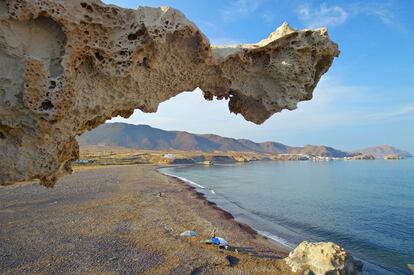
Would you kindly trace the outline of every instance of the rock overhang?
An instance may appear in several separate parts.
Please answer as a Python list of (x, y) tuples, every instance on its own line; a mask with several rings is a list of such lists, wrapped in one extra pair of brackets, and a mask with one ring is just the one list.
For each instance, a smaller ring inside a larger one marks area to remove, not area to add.
[(136, 10), (124, 9), (92, 0), (74, 1), (39, 0), (2, 0), (0, 4), (0, 59), (3, 65), (0, 72), (0, 184), (39, 178), (44, 186), (52, 186), (61, 175), (71, 172), (71, 162), (78, 158), (79, 151), (75, 136), (95, 127), (110, 118), (119, 115), (127, 117), (137, 108), (145, 112), (157, 111), (158, 104), (185, 91), (191, 91), (198, 87), (202, 90), (206, 99), (229, 99), (230, 112), (239, 113), (247, 120), (260, 124), (273, 114), (285, 109), (294, 110), (298, 102), (312, 99), (312, 93), (320, 78), (329, 68), (339, 53), (338, 46), (330, 40), (326, 29), (294, 31), (286, 22), (267, 38), (257, 43), (232, 46), (211, 46), (204, 34), (179, 11), (167, 7), (157, 8), (141, 7)]

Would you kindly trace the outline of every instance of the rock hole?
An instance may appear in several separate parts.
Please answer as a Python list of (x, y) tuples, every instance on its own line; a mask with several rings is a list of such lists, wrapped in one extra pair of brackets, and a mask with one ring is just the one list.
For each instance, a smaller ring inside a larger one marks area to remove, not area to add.
[(146, 30), (145, 28), (141, 28), (143, 29), (139, 29), (136, 33), (137, 36), (141, 36), (145, 34)]
[(94, 54), (97, 60), (100, 61), (104, 60), (104, 58), (99, 52), (95, 52), (95, 54)]
[(90, 16), (86, 15), (84, 16), (87, 21), (90, 22), (92, 21), (92, 18)]
[(54, 108), (54, 106), (50, 100), (44, 100), (46, 101), (42, 102), (41, 107), (42, 110), (49, 110)]
[(0, 133), (0, 139), (5, 139), (5, 135), (1, 132)]
[(146, 57), (144, 57), (142, 63), (144, 66), (144, 67), (149, 68), (148, 58)]
[(87, 3), (84, 2), (80, 3), (80, 4), (82, 8), (86, 8), (87, 7)]
[(136, 40), (138, 37), (138, 35), (136, 34), (129, 34), (128, 36), (128, 40)]
[(49, 89), (54, 89), (56, 86), (56, 81), (52, 80), (51, 80), (49, 85)]

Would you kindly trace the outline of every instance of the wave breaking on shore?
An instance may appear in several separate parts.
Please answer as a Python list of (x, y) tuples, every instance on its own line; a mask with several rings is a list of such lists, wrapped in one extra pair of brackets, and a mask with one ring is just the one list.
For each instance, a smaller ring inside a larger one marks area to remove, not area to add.
[(199, 188), (201, 189), (205, 189), (205, 187), (192, 181), (187, 179), (183, 177), (181, 177), (171, 174), (167, 173), (163, 171), (161, 170), (163, 169), (158, 169), (159, 172), (164, 175), (178, 179), (186, 183)]

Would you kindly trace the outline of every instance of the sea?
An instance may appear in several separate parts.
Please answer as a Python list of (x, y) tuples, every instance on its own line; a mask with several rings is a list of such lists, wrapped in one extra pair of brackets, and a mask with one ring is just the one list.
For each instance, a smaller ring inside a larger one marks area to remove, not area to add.
[(414, 262), (414, 157), (403, 160), (373, 160), (347, 161), (343, 160), (327, 161), (261, 161), (239, 164), (175, 166), (161, 169), (162, 173), (176, 176), (206, 195), (207, 199), (229, 212), (239, 221), (249, 224), (257, 231), (282, 246), (293, 248), (304, 240), (317, 241), (332, 241), (342, 246), (350, 252), (352, 256), (364, 263), (364, 274), (412, 274), (406, 265)]

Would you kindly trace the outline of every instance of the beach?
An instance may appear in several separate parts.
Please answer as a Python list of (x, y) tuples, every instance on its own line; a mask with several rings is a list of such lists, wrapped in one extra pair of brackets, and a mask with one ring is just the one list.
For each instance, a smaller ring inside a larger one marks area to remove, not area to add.
[[(91, 167), (77, 168), (73, 174), (60, 180), (54, 189), (47, 189), (34, 182), (28, 182), (0, 187), (0, 274), (43, 273), (93, 273), (202, 274), (236, 274), (244, 273), (267, 274), (291, 274), (290, 269), (281, 258), (286, 257), (289, 252), (261, 236), (248, 226), (235, 221), (233, 216), (207, 201), (202, 194), (196, 192), (192, 187), (177, 179), (163, 175), (157, 171), (159, 165), (126, 165), (122, 166)], [(199, 242), (209, 238), (209, 234), (216, 227), (219, 235), (229, 241), (230, 249), (226, 250)], [(179, 236), (185, 230), (195, 230), (199, 235), (191, 238)]]

